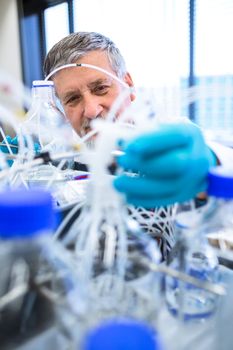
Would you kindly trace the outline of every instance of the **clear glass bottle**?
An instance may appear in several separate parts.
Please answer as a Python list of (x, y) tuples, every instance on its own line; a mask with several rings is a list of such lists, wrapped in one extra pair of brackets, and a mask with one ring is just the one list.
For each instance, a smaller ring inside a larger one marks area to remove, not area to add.
[[(73, 129), (63, 113), (58, 108), (56, 104), (56, 100), (54, 88), (54, 84), (52, 81), (34, 80), (32, 87), (32, 104), (26, 116), (26, 120), (21, 124), (21, 133), (26, 142), (27, 149), (30, 149), (26, 153), (28, 160), (32, 159), (37, 152), (41, 151), (48, 151), (52, 157), (58, 153), (72, 150), (73, 144)], [(61, 161), (48, 164), (31, 169), (26, 170), (23, 175), (23, 179), (30, 188), (35, 187), (51, 187), (54, 193), (57, 192), (59, 197), (61, 190), (61, 186), (67, 178), (62, 170), (68, 170), (72, 168), (74, 163), (73, 159), (62, 159)]]
[(49, 348), (59, 349), (58, 338), (63, 339), (66, 343), (70, 344), (74, 341), (69, 328), (76, 318), (72, 315), (70, 303), (74, 309), (75, 301), (70, 295), (75, 295), (76, 287), (76, 279), (69, 254), (57, 243), (52, 241), (51, 235), (54, 225), (54, 213), (51, 195), (47, 192), (40, 190), (16, 190), (1, 193), (0, 200), (0, 263), (1, 267), (0, 286), (0, 337), (1, 349), (13, 350), (22, 349), (30, 343), (31, 349)]
[(37, 143), (41, 150), (46, 150), (55, 152), (67, 150), (72, 141), (73, 133), (70, 125), (64, 114), (59, 109), (56, 104), (56, 100), (54, 88), (54, 84), (52, 81), (34, 80), (32, 86), (32, 102), (31, 107), (26, 115), (26, 119), (22, 126), (23, 132), (27, 132), (33, 136), (33, 140)]
[[(176, 238), (177, 236), (176, 252), (173, 256), (170, 262), (170, 267), (185, 273), (202, 281), (217, 283), (219, 279), (218, 259), (213, 248), (209, 244), (206, 233), (206, 228), (208, 224), (206, 215), (207, 207), (204, 206), (199, 208), (194, 208), (194, 202), (188, 202), (180, 205), (177, 210), (176, 221)], [(183, 320), (204, 320), (215, 314), (218, 302), (218, 297), (214, 294), (204, 289), (199, 288), (191, 284), (183, 282), (168, 276), (165, 277), (165, 296), (168, 309), (172, 315), (179, 317)]]

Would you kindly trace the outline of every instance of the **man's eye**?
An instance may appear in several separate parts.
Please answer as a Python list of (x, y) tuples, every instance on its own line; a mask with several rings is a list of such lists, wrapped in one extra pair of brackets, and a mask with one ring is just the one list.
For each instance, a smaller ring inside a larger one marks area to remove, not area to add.
[(92, 91), (93, 93), (101, 95), (102, 94), (103, 94), (107, 93), (110, 87), (108, 86), (110, 85), (98, 85), (100, 86), (96, 86)]
[(64, 103), (67, 104), (78, 103), (80, 101), (81, 97), (76, 95), (75, 95), (71, 97)]

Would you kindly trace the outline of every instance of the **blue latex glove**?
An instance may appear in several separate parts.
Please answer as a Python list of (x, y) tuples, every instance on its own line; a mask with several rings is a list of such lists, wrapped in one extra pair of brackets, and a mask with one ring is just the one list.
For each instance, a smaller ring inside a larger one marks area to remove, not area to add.
[[(18, 138), (17, 136), (13, 138), (12, 138), (8, 135), (7, 134), (6, 138), (9, 144), (9, 145), (18, 146)], [(34, 150), (37, 155), (39, 153), (41, 148), (39, 144), (36, 142), (34, 142)], [(3, 145), (1, 145), (0, 150), (5, 153), (9, 153), (9, 151), (7, 147)], [(13, 154), (17, 154), (18, 152), (18, 148), (12, 147), (11, 148)], [(5, 142), (6, 141), (1, 142), (4, 144)]]
[[(12, 138), (8, 135), (6, 136), (7, 142), (10, 144), (8, 145), (18, 146), (18, 142), (17, 137)], [(2, 145), (1, 144), (0, 149), (3, 153), (9, 153), (9, 151), (7, 147), (7, 146)], [(17, 154), (18, 152), (18, 148), (14, 147), (11, 147), (12, 152), (13, 154)], [(5, 144), (6, 142), (4, 141), (1, 143)]]
[[(12, 138), (8, 135), (7, 134), (6, 138), (9, 144), (9, 145), (18, 146), (18, 138), (17, 136), (13, 138)], [(40, 146), (39, 144), (35, 142), (34, 145), (34, 149), (36, 154), (38, 154), (40, 151)], [(0, 150), (4, 153), (9, 153), (7, 146), (1, 145), (0, 148)], [(13, 154), (17, 154), (18, 152), (18, 148), (16, 147), (10, 147), (12, 151)], [(10, 166), (14, 163), (13, 162), (12, 160), (9, 160), (7, 161)], [(5, 141), (3, 141), (2, 144), (5, 144)]]
[(142, 206), (146, 208), (151, 208), (159, 206), (164, 206), (178, 202), (182, 202), (194, 198), (196, 194), (206, 190), (207, 184), (207, 173), (210, 167), (216, 165), (217, 159), (212, 151), (206, 145), (200, 129), (192, 123), (180, 123), (178, 124), (165, 124), (160, 126), (156, 131), (146, 134), (135, 139), (124, 147), (125, 154), (117, 159), (118, 164), (125, 170), (135, 172), (138, 176), (131, 176), (126, 174), (118, 176), (114, 181), (115, 188), (121, 192), (125, 193), (128, 202), (137, 206)]

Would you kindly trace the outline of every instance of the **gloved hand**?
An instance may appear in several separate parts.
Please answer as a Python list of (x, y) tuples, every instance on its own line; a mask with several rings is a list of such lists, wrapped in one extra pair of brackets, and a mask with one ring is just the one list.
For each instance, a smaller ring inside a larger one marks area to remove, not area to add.
[[(7, 141), (9, 144), (9, 146), (12, 145), (17, 147), (10, 147), (12, 151), (13, 154), (17, 154), (18, 152), (18, 141), (17, 137), (11, 138), (8, 134), (6, 137)], [(7, 142), (3, 141), (1, 147), (0, 145), (0, 150), (4, 153), (9, 153), (9, 151), (8, 147), (3, 145), (3, 144), (7, 144), (5, 143)]]
[[(8, 134), (6, 137), (7, 141), (8, 142), (13, 154), (17, 154), (18, 152), (18, 138), (17, 136), (13, 138), (11, 138)], [(4, 153), (9, 153), (9, 150), (6, 145), (5, 147), (4, 145), (6, 142), (4, 141), (3, 140), (1, 147), (0, 145), (0, 150)], [(34, 149), (36, 154), (38, 154), (40, 151), (40, 146), (39, 144), (35, 142), (34, 145)], [(12, 160), (8, 160), (9, 167), (10, 166), (14, 163), (13, 162)], [(12, 144), (12, 148), (11, 146)], [(14, 147), (15, 146), (17, 147)]]
[[(8, 134), (6, 137), (7, 141), (9, 144), (9, 146), (13, 154), (17, 154), (18, 152), (18, 141), (17, 137), (11, 138)], [(5, 139), (2, 143), (1, 147), (0, 145), (0, 150), (4, 153), (10, 153), (8, 147), (3, 145), (6, 144)], [(8, 165), (11, 166), (12, 166), (13, 162), (13, 160), (7, 160)], [(13, 147), (10, 146), (11, 144)], [(17, 147), (14, 147), (15, 146)]]
[(205, 143), (200, 129), (193, 123), (179, 123), (175, 124), (166, 124), (162, 125), (155, 131), (136, 138), (124, 147), (125, 155), (121, 156), (117, 159), (118, 164), (127, 171), (132, 171), (139, 175), (133, 176), (126, 174), (118, 176), (114, 181), (115, 188), (121, 192), (125, 193), (127, 201), (136, 206), (142, 206), (146, 208), (151, 208), (159, 206), (166, 206), (178, 202), (182, 202), (195, 197), (198, 193), (206, 190), (207, 184), (207, 173), (210, 167), (216, 165), (218, 159)]
[[(12, 138), (8, 135), (7, 134), (6, 138), (9, 144), (10, 145), (15, 146), (17, 147), (11, 147), (12, 152), (13, 154), (17, 154), (18, 152), (18, 138), (17, 136), (13, 138)], [(5, 153), (9, 153), (8, 147), (3, 145), (7, 142), (3, 141), (1, 146), (0, 149), (1, 151)], [(34, 142), (34, 150), (37, 155), (39, 153), (41, 148), (40, 145), (36, 142)]]

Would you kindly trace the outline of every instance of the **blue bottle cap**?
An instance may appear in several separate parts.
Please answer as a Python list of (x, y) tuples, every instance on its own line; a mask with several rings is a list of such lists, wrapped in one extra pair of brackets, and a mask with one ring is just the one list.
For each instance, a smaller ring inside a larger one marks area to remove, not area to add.
[(45, 230), (49, 231), (53, 230), (55, 213), (54, 213), (52, 197), (50, 193), (43, 190), (33, 190), (17, 189), (0, 193), (0, 238), (14, 238), (18, 237), (25, 238), (35, 235)]
[(209, 170), (208, 177), (208, 184), (207, 193), (211, 196), (212, 196), (225, 199), (233, 199), (233, 169), (226, 168), (223, 166), (217, 166), (219, 167), (214, 167)]
[(84, 346), (81, 350), (161, 350), (162, 348), (157, 334), (150, 327), (143, 323), (138, 321), (127, 319), (115, 319), (101, 324), (87, 335), (84, 342)]

